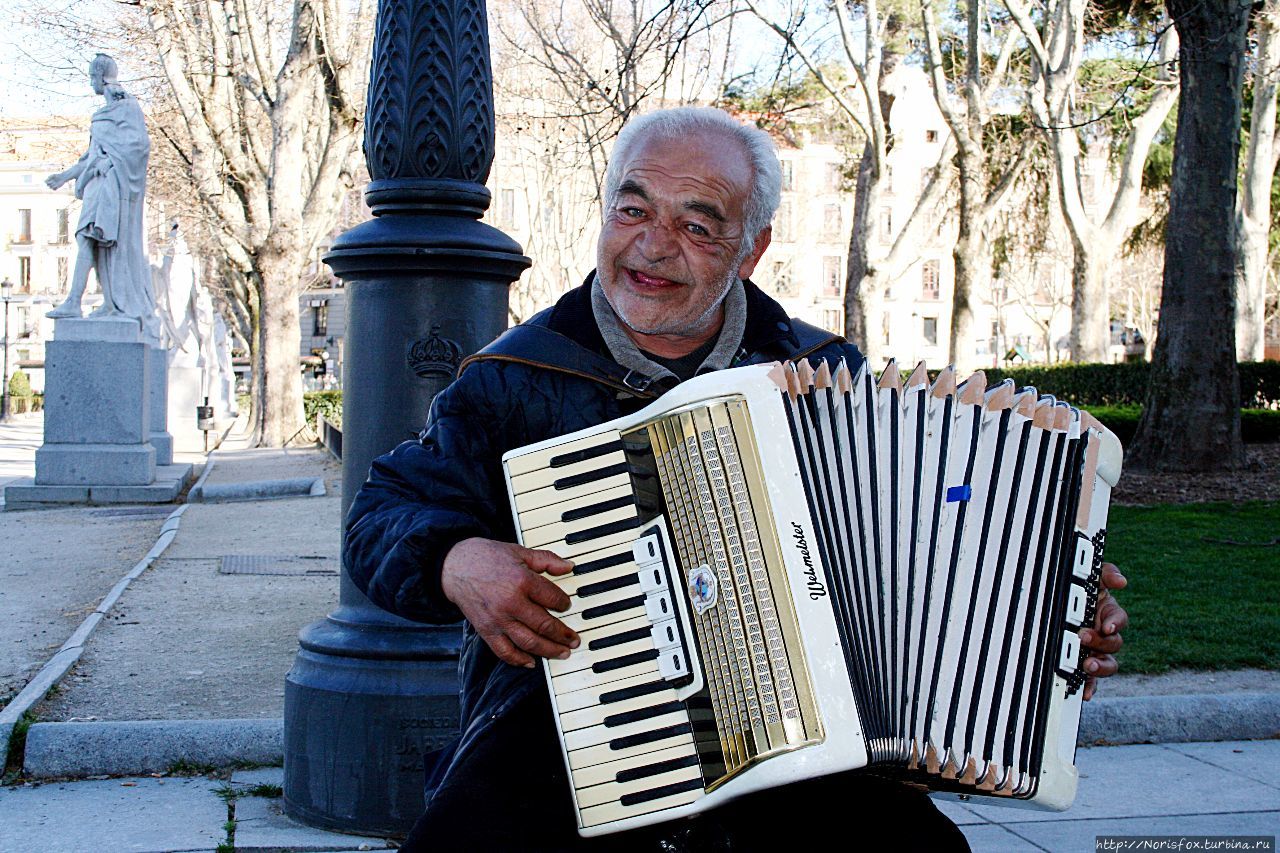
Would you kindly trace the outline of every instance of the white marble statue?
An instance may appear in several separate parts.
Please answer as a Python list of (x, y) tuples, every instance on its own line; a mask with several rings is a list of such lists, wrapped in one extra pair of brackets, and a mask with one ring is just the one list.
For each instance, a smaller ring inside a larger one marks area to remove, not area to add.
[(194, 261), (175, 221), (166, 239), (161, 264), (151, 266), (154, 298), (163, 334), (163, 346), (170, 352), (170, 366), (175, 367), (199, 367), (199, 343), (196, 320), (196, 292), (199, 288)]
[(76, 195), (83, 203), (76, 231), (78, 249), (69, 298), (47, 315), (51, 317), (79, 317), (81, 303), (91, 268), (95, 273), (104, 297), (103, 305), (92, 313), (92, 317), (128, 316), (139, 320), (147, 337), (158, 342), (160, 331), (151, 292), (149, 267), (143, 247), (144, 198), (150, 143), (140, 104), (117, 83), (118, 69), (113, 58), (99, 53), (90, 64), (90, 79), (94, 92), (103, 95), (105, 104), (92, 115), (89, 147), (79, 161), (64, 171), (47, 177), (46, 184), (55, 190), (74, 178)]
[(218, 368), (214, 326), (216, 313), (209, 293), (204, 287), (197, 288), (195, 303), (195, 328), (199, 344), (199, 355), (198, 364), (202, 369), (201, 397), (209, 399), (210, 405), (216, 405), (216, 398), (218, 391)]
[(214, 338), (218, 371), (217, 401), (218, 411), (225, 413), (231, 417), (239, 417), (238, 404), (235, 391), (235, 376), (232, 362), (229, 330), (221, 314), (216, 314), (214, 321)]

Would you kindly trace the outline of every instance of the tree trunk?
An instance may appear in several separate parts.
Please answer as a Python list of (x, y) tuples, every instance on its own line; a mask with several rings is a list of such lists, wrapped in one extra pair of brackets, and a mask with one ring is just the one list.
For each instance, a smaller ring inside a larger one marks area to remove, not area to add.
[(1243, 184), (1237, 219), (1238, 241), (1236, 343), (1237, 357), (1243, 361), (1261, 361), (1264, 356), (1265, 334), (1265, 299), (1268, 268), (1268, 235), (1271, 217), (1271, 188), (1275, 165), (1275, 143), (1278, 81), (1276, 76), (1280, 66), (1280, 0), (1268, 0), (1257, 17), (1256, 34), (1258, 53), (1253, 78), (1253, 106)]
[(962, 371), (976, 367), (971, 299), (975, 292), (982, 293), (990, 277), (992, 259), (990, 245), (984, 234), (987, 212), (983, 203), (987, 177), (982, 155), (976, 147), (962, 144), (955, 161), (960, 174), (960, 209), (958, 234), (953, 254), (955, 268), (948, 349), (950, 362)]
[(260, 257), (258, 266), (260, 311), (259, 315), (257, 363), (260, 371), (256, 379), (259, 407), (255, 414), (261, 429), (259, 444), (277, 448), (294, 436), (303, 423), (302, 385), (300, 368), (299, 285), (303, 268), (293, 257)]
[(868, 140), (864, 148), (857, 180), (849, 245), (846, 284), (844, 294), (844, 334), (847, 340), (859, 346), (866, 357), (874, 363), (882, 342), (871, 336), (871, 318), (869, 302), (876, 302), (874, 289), (883, 285), (870, 258), (870, 249), (877, 223), (874, 211), (879, 208), (880, 182), (876, 172), (874, 143)]
[(1240, 0), (1169, 0), (1168, 7), (1180, 35), (1179, 64), (1182, 87), (1170, 193), (1161, 311), (1146, 405), (1129, 455), (1132, 468), (1160, 471), (1214, 471), (1241, 467), (1244, 461), (1239, 415), (1239, 386), (1234, 344), (1235, 286), (1234, 226), (1241, 113), (1241, 93), (1249, 4)]
[[(1077, 238), (1073, 230), (1073, 272), (1071, 348), (1073, 361), (1101, 363), (1109, 362), (1110, 332), (1110, 315), (1108, 275), (1112, 270), (1116, 252), (1114, 247), (1097, 240), (1089, 246)], [(1096, 238), (1100, 229), (1092, 229)]]

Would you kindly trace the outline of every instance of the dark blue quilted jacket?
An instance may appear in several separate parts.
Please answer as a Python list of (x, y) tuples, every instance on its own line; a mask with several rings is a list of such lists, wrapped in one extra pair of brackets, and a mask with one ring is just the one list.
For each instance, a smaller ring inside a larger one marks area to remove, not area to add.
[[(463, 616), (441, 593), (440, 576), (443, 559), (454, 544), (474, 536), (514, 542), (515, 536), (500, 459), (510, 449), (605, 422), (642, 408), (667, 389), (614, 365), (594, 321), (586, 283), (524, 325), (541, 327), (535, 335), (517, 326), (463, 365), (458, 379), (435, 397), (425, 429), (417, 441), (408, 441), (373, 462), (369, 478), (355, 498), (347, 519), (344, 559), (352, 579), (376, 605), (407, 618), (428, 623), (457, 623)], [(747, 325), (735, 366), (809, 357), (814, 360), (847, 358), (853, 368), (861, 364), (861, 353), (840, 338), (788, 318), (780, 306), (747, 281)], [(540, 670), (503, 665), (467, 626), (460, 666), (463, 740), (544, 681)]]

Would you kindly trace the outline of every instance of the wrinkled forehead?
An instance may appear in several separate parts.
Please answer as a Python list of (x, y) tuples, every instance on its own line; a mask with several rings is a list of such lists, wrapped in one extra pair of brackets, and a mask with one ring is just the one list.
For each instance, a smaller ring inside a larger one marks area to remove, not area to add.
[(636, 185), (648, 189), (659, 190), (681, 195), (710, 195), (725, 204), (741, 209), (751, 191), (753, 171), (747, 152), (740, 142), (726, 134), (713, 131), (701, 131), (679, 135), (656, 135), (637, 140), (629, 147), (619, 171), (619, 190), (626, 190)]

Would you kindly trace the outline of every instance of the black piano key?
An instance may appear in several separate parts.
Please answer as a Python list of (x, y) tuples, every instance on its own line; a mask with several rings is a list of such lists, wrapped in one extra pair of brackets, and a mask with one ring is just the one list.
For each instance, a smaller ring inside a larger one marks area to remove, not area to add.
[(699, 763), (696, 753), (686, 756), (619, 771), (614, 780), (619, 783), (623, 783), (664, 773), (683, 768), (695, 766)]
[(598, 704), (609, 704), (670, 689), (671, 684), (664, 679), (658, 680), (605, 692), (600, 695)]
[(669, 701), (637, 710), (610, 715), (604, 718), (603, 723), (606, 727), (612, 727), (684, 710), (683, 702), (676, 701)]
[(560, 518), (562, 522), (575, 521), (612, 510), (636, 504), (636, 498), (632, 495), (625, 495), (621, 497), (565, 511)]
[(585, 609), (582, 612), (583, 619), (592, 619), (612, 614), (637, 607), (643, 607), (645, 602), (644, 594)]
[(549, 463), (549, 467), (553, 468), (565, 466), (612, 453), (624, 449), (623, 441), (621, 439), (592, 447), (563, 454), (552, 457)]
[(639, 584), (638, 573), (633, 572), (608, 580), (582, 585), (577, 592), (578, 597), (585, 598), (634, 585)]
[(601, 570), (623, 564), (633, 560), (633, 555), (629, 549), (614, 555), (575, 564), (571, 574), (579, 575)]
[(607, 524), (579, 531), (568, 533), (565, 537), (565, 544), (574, 545), (638, 527), (643, 523), (638, 516), (629, 519), (625, 519)]
[(702, 790), (704, 786), (700, 777), (632, 794), (627, 794), (620, 798), (620, 803), (624, 806), (635, 805), (693, 790)]
[(628, 472), (627, 463), (621, 462), (606, 467), (554, 480), (553, 487), (558, 490), (563, 490)]
[(593, 673), (602, 673), (656, 659), (660, 653), (657, 649), (650, 649), (595, 663), (592, 667)]
[(685, 722), (662, 728), (614, 739), (609, 742), (610, 750), (623, 750), (631, 747), (664, 740), (681, 735), (692, 733), (691, 723)]
[(593, 651), (643, 639), (649, 637), (652, 633), (652, 628), (647, 626), (588, 641), (587, 649)]

